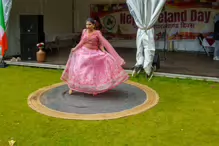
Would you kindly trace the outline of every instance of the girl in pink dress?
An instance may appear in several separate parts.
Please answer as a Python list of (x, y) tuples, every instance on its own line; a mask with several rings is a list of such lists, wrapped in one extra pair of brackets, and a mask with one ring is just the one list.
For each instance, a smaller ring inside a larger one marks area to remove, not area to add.
[[(105, 92), (119, 85), (125, 81), (129, 79), (129, 77), (125, 70), (122, 67), (125, 63), (123, 59), (121, 58), (110, 44), (102, 35), (100, 31), (94, 29), (95, 27), (95, 22), (92, 18), (88, 18), (86, 22), (86, 29), (83, 30), (80, 42), (76, 47), (72, 49), (64, 71), (60, 79), (68, 84), (69, 90), (69, 94), (71, 94), (75, 91), (96, 95), (96, 94)], [(103, 49), (106, 48), (107, 52)]]

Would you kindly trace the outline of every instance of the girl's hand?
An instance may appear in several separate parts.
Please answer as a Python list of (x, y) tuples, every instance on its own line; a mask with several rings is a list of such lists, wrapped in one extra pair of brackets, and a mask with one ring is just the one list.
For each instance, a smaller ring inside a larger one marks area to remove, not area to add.
[(74, 52), (75, 50), (75, 48), (72, 48), (71, 51)]

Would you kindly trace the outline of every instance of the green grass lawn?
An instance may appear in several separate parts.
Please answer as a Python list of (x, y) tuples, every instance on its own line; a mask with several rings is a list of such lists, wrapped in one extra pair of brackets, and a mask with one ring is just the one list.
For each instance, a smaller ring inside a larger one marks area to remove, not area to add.
[(150, 82), (145, 81), (143, 76), (131, 80), (133, 80), (149, 86), (157, 91), (160, 96), (160, 101), (158, 105), (146, 112), (136, 116), (132, 116), (115, 120), (103, 121), (79, 121), (58, 119), (42, 115), (29, 108), (27, 104), (27, 98), (29, 94), (39, 88), (59, 82), (62, 70), (50, 70), (33, 68), (15, 67), (10, 67), (5, 69), (0, 69), (0, 146), (7, 146), (9, 138), (14, 138), (17, 142), (17, 146), (178, 146), (219, 146), (219, 85), (215, 83), (200, 81), (160, 78), (156, 77)]

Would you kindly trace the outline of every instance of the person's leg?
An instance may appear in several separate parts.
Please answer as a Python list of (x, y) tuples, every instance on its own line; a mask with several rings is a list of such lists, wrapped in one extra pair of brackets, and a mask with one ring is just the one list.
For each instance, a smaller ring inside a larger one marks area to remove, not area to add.
[(216, 40), (215, 43), (214, 56), (214, 60), (219, 60), (219, 40)]

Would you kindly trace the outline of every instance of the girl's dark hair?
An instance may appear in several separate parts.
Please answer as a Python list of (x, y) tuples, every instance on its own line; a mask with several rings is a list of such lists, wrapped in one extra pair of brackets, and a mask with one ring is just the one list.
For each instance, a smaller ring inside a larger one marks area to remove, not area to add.
[(93, 18), (89, 18), (86, 20), (94, 25), (96, 24), (96, 20), (93, 19)]
[(91, 18), (88, 18), (87, 21), (88, 22), (92, 23), (95, 27), (95, 29), (100, 30), (102, 29), (102, 24), (101, 26), (100, 18), (96, 16), (95, 19)]

